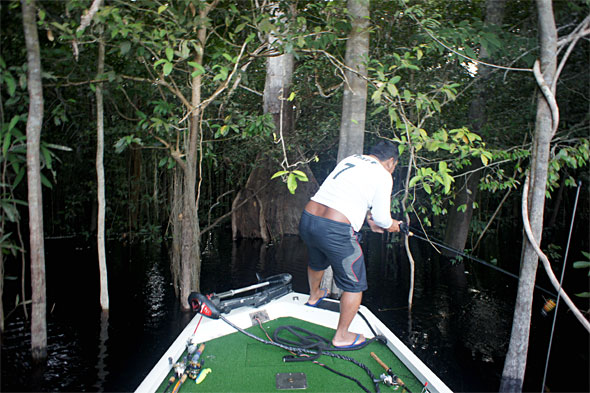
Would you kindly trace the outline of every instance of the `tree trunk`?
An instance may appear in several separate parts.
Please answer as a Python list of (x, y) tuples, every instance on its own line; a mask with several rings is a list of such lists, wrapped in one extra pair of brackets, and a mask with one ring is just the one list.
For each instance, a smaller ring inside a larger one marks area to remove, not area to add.
[[(198, 213), (197, 176), (201, 176), (199, 157), (201, 151), (202, 131), (200, 121), (201, 114), (204, 109), (201, 105), (202, 101), (201, 91), (202, 87), (202, 75), (197, 75), (191, 78), (191, 109), (189, 132), (185, 139), (185, 162), (182, 166), (183, 172), (183, 204), (181, 222), (182, 233), (180, 267), (180, 305), (183, 310), (189, 310), (187, 299), (191, 291), (199, 291), (201, 262), (200, 255), (200, 230)], [(207, 28), (204, 24), (197, 32), (197, 37), (201, 48), (205, 48), (207, 37)], [(199, 16), (204, 22), (209, 13), (216, 5), (218, 1), (214, 1), (206, 5), (199, 10)], [(204, 54), (203, 50), (197, 50), (194, 56), (194, 62), (202, 66)]]
[(171, 200), (170, 222), (172, 223), (172, 239), (171, 262), (171, 271), (173, 286), (175, 291), (175, 295), (179, 298), (180, 286), (181, 247), (182, 233), (182, 222), (183, 188), (182, 171), (179, 167), (173, 169), (173, 177), (170, 188)]
[[(501, 380), (500, 391), (505, 392), (518, 392), (522, 391), (528, 349), (533, 294), (536, 272), (538, 264), (538, 256), (529, 241), (524, 240), (520, 276), (510, 342)], [(531, 185), (529, 195), (522, 195), (528, 201), (531, 229), (536, 240), (541, 241), (550, 144), (552, 136), (552, 115), (549, 105), (543, 96), (539, 95), (537, 103), (537, 110), (533, 152), (529, 177)], [(553, 80), (556, 71), (557, 51), (557, 36), (551, 0), (537, 0), (540, 49), (540, 61), (544, 79), (555, 96), (555, 88)]]
[(351, 18), (352, 28), (347, 41), (345, 60), (346, 66), (356, 72), (346, 70), (345, 75), (346, 79), (344, 90), (338, 154), (337, 158), (338, 162), (347, 157), (354, 154), (362, 154), (363, 150), (366, 113), (367, 89), (367, 80), (362, 76), (367, 77), (366, 63), (369, 52), (369, 0), (348, 0), (347, 7)]
[[(352, 27), (347, 41), (345, 59), (346, 66), (355, 72), (349, 70), (345, 71), (345, 84), (343, 96), (342, 113), (337, 160), (338, 162), (347, 157), (354, 154), (362, 154), (364, 145), (364, 135), (366, 115), (367, 87), (367, 80), (362, 76), (367, 77), (366, 63), (369, 53), (369, 12), (370, 0), (348, 0), (347, 6), (351, 21)], [(328, 267), (322, 277), (321, 288), (328, 288), (333, 297), (339, 297), (343, 291), (334, 284), (332, 267)]]
[[(261, 238), (265, 241), (287, 234), (298, 234), (298, 226), (302, 210), (309, 199), (317, 189), (317, 183), (307, 165), (301, 165), (298, 169), (306, 173), (309, 178), (309, 182), (300, 182), (294, 195), (289, 192), (285, 184), (277, 180), (270, 180), (271, 176), (279, 169), (275, 160), (261, 153), (258, 158), (259, 165), (252, 171), (244, 188), (237, 195), (232, 204), (234, 208), (232, 212), (232, 230), (234, 240), (241, 237), (252, 238)], [(266, 76), (263, 107), (265, 113), (272, 114), (276, 129), (285, 144), (294, 133), (293, 105), (287, 99), (291, 92), (291, 88), (294, 64), (293, 54), (284, 54), (279, 56), (268, 57), (266, 67), (267, 71)], [(277, 40), (271, 33), (268, 39), (271, 45)], [(287, 153), (284, 163), (295, 157), (293, 154)], [(283, 14), (277, 14), (276, 18), (281, 18)]]
[[(109, 301), (108, 286), (105, 243), (105, 212), (106, 208), (105, 187), (104, 162), (104, 114), (103, 93), (102, 89), (103, 83), (99, 82), (96, 86), (97, 126), (97, 143), (96, 160), (97, 182), (98, 215), (97, 230), (97, 242), (100, 282), (100, 304), (103, 311), (109, 310)], [(105, 47), (104, 40), (101, 33), (99, 40), (98, 66), (97, 79), (104, 73), (105, 51)]]
[[(469, 232), (473, 211), (473, 205), (476, 199), (478, 185), (480, 178), (480, 171), (481, 163), (474, 163), (468, 167), (468, 173), (464, 178), (462, 186), (457, 193), (454, 200), (454, 206), (450, 206), (445, 235), (445, 243), (454, 248), (460, 250), (464, 250)], [(457, 253), (447, 250), (443, 250), (444, 254), (453, 258)], [(464, 205), (465, 209), (457, 210)]]
[[(476, 199), (478, 186), (481, 175), (481, 162), (475, 162), (468, 168), (468, 174), (463, 187), (458, 192), (454, 201), (454, 206), (450, 207), (445, 238), (445, 243), (456, 249), (463, 250), (466, 244), (473, 212), (473, 203)], [(489, 78), (491, 71), (489, 67), (478, 63), (479, 81), (474, 85), (475, 96), (470, 106), (469, 113), (469, 119), (472, 132), (479, 132), (485, 125), (487, 121), (486, 105), (489, 98), (495, 92), (489, 89)], [(486, 0), (486, 15), (485, 24), (501, 26), (504, 15), (505, 0)], [(486, 61), (490, 59), (485, 46), (480, 46), (480, 59)], [(465, 205), (465, 209), (460, 211), (456, 209), (461, 205)], [(448, 255), (448, 251), (443, 252)]]
[(44, 250), (43, 225), (42, 192), (40, 170), (40, 136), (43, 118), (43, 95), (41, 75), (41, 66), (39, 42), (36, 21), (36, 9), (34, 0), (22, 0), (23, 23), (27, 54), (28, 74), (27, 82), (29, 95), (29, 109), (26, 129), (27, 141), (27, 154), (26, 152), (29, 217), (31, 277), (32, 293), (31, 339), (32, 357), (34, 361), (41, 361), (47, 357), (46, 297), (45, 265)]

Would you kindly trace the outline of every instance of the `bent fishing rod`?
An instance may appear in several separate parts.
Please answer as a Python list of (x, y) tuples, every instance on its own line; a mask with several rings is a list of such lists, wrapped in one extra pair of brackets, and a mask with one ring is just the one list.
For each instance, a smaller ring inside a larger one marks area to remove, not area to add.
[[(411, 227), (404, 222), (400, 223), (400, 232), (404, 233), (405, 235), (414, 237), (427, 242), (434, 246), (435, 245), (446, 250), (489, 267), (514, 278), (518, 280), (519, 276), (497, 266), (489, 262), (465, 253), (438, 240), (426, 235), (423, 231), (413, 227)], [(543, 292), (555, 297), (556, 295), (552, 292), (535, 284), (535, 287)]]

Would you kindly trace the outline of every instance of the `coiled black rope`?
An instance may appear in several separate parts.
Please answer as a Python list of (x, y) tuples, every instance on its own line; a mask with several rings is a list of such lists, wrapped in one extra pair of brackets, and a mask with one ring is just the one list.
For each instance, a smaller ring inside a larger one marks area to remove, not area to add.
[[(299, 357), (305, 354), (313, 356), (305, 360), (316, 360), (320, 355), (324, 355), (348, 361), (356, 365), (365, 371), (374, 383), (376, 393), (380, 393), (379, 381), (367, 366), (353, 358), (332, 352), (335, 350), (347, 350), (349, 349), (329, 348), (324, 348), (327, 346), (324, 343), (326, 339), (322, 337), (305, 331), (310, 336), (314, 336), (314, 340), (310, 338), (308, 343), (303, 343), (303, 346), (288, 345), (280, 342), (275, 342), (263, 339), (234, 324), (222, 315), (219, 318), (238, 331), (255, 340), (264, 344), (275, 346), (294, 353)], [(323, 365), (328, 370), (352, 380), (360, 386), (365, 392), (369, 393), (370, 391), (354, 378), (343, 374)], [(366, 341), (373, 341), (377, 339), (374, 338)], [(294, 342), (286, 340), (292, 345)], [(310, 342), (316, 340), (313, 344)], [(306, 330), (304, 329), (297, 328), (301, 330)], [(316, 338), (321, 337), (321, 340)]]

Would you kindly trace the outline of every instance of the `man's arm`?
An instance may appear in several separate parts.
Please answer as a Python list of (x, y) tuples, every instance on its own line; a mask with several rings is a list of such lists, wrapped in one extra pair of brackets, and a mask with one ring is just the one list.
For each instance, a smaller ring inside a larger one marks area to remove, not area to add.
[(370, 214), (367, 218), (367, 224), (368, 222), (370, 228), (373, 232), (380, 233), (384, 233), (385, 231), (390, 232), (400, 232), (400, 226), (402, 222), (397, 220), (393, 219), (392, 225), (388, 228), (383, 228), (377, 225), (373, 220)]

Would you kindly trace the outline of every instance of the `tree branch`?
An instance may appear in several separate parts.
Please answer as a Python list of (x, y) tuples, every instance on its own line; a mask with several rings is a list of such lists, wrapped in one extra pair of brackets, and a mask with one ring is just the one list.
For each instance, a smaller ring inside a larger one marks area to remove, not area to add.
[(588, 332), (590, 332), (590, 322), (587, 320), (562, 288), (560, 284), (552, 270), (550, 263), (546, 255), (543, 253), (533, 235), (528, 215), (528, 206), (527, 199), (530, 179), (528, 174), (524, 184), (521, 211), (522, 209), (523, 222), (524, 228), (529, 242), (541, 260), (547, 274), (552, 284), (558, 292), (559, 296), (561, 296), (570, 309)]

